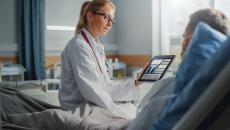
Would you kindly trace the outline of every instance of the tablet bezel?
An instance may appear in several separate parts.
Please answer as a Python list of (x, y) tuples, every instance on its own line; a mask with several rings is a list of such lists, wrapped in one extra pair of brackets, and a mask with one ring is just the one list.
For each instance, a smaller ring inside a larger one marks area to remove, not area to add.
[[(175, 59), (175, 55), (156, 55), (158, 56), (154, 56), (149, 63), (145, 68), (143, 72), (141, 74), (138, 79), (138, 81), (156, 81), (162, 79), (165, 74), (167, 71), (169, 67), (174, 60)], [(145, 73), (147, 69), (148, 69), (151, 64), (153, 60), (155, 60), (156, 59), (163, 59), (161, 60), (167, 59), (171, 59), (169, 63), (168, 65), (167, 63), (167, 66), (164, 70), (160, 77), (157, 79), (142, 79), (142, 77)]]

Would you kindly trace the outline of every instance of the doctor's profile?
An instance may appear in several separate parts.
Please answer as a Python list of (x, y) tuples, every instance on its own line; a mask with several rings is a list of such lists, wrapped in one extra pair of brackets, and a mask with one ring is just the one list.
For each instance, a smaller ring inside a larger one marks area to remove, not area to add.
[(114, 18), (115, 12), (115, 5), (109, 0), (94, 0), (90, 1), (85, 1), (82, 5), (78, 22), (75, 32), (74, 37), (68, 42), (61, 55), (61, 86), (59, 90), (59, 99), (61, 106), (62, 110), (74, 110), (79, 104), (86, 103), (93, 104), (97, 106), (110, 111), (114, 114), (122, 117), (128, 119), (134, 118), (136, 114), (136, 106), (130, 103), (116, 104), (115, 101), (126, 101), (128, 102), (134, 100), (136, 97), (137, 89), (137, 85), (135, 79), (130, 79), (123, 81), (115, 81), (110, 79), (109, 74), (109, 64), (106, 59), (104, 48), (103, 44), (100, 42), (99, 38), (106, 35), (110, 31), (112, 27), (115, 22)]

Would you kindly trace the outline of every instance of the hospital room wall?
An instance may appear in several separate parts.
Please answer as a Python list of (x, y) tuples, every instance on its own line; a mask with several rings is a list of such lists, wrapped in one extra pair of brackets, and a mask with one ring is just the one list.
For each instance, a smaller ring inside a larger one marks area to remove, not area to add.
[[(128, 54), (133, 55), (139, 54), (142, 55), (151, 55), (152, 33), (152, 25), (151, 20), (152, 22), (151, 11), (151, 0), (146, 0), (142, 1), (138, 0), (124, 0), (120, 1), (115, 1), (115, 2), (117, 6), (116, 14), (117, 12), (116, 18), (118, 19), (116, 27), (116, 40), (119, 46), (119, 51), (118, 49), (119, 54), (124, 55)], [(132, 47), (132, 49), (129, 48)]]
[(17, 54), (17, 47), (16, 28), (16, 0), (0, 0), (0, 61), (12, 61), (17, 62), (16, 56)]
[[(0, 61), (10, 61), (17, 62), (18, 45), (17, 36), (16, 32), (17, 32), (17, 5), (17, 0), (0, 0), (0, 19), (1, 17), (0, 24)], [(45, 16), (47, 21), (45, 21), (47, 26), (66, 26), (74, 28), (77, 22), (79, 13), (81, 5), (84, 0), (68, 0), (68, 2), (61, 0), (46, 0), (46, 12)], [(56, 63), (59, 59), (60, 54), (62, 50), (68, 41), (74, 34), (74, 30), (58, 30), (46, 29), (46, 54), (47, 58), (46, 61), (50, 61), (46, 65), (47, 67), (54, 63)], [(112, 44), (114, 43), (115, 33), (114, 34), (115, 28), (106, 37), (101, 40), (106, 43), (105, 47), (107, 52), (114, 54), (117, 49), (117, 44)]]
[[(102, 41), (105, 45), (106, 50), (108, 54), (117, 55), (126, 62), (132, 62), (133, 58), (146, 61), (151, 53), (151, 4), (151, 0), (147, 0), (147, 2), (141, 2), (137, 0), (129, 0), (121, 1), (113, 0), (117, 7), (116, 20), (117, 18), (118, 23), (114, 26), (112, 30), (106, 37), (102, 38)], [(1, 16), (0, 25), (1, 28), (0, 33), (0, 55), (1, 59), (6, 58), (10, 60), (16, 61), (18, 49), (17, 40), (16, 15), (16, 0), (0, 0), (0, 18)], [(76, 23), (78, 16), (80, 7), (83, 0), (69, 0), (68, 2), (61, 0), (45, 0), (48, 7), (46, 11), (46, 24), (51, 25), (70, 26), (74, 27)], [(73, 35), (73, 31), (62, 31), (46, 30), (46, 50), (48, 61), (55, 61), (66, 44), (66, 43)]]
[[(105, 47), (110, 54), (118, 54), (120, 59), (126, 62), (132, 62), (128, 65), (133, 65), (132, 61), (133, 58), (146, 61), (151, 54), (151, 4), (151, 0), (139, 3), (141, 2), (137, 0), (132, 0), (118, 1), (114, 0), (117, 7), (116, 18), (118, 22), (113, 28), (111, 32), (106, 37), (102, 38), (102, 41), (105, 45)], [(0, 23), (1, 30), (0, 31), (0, 55), (3, 59), (9, 57), (9, 60), (16, 60), (18, 49), (17, 51), (16, 24), (16, 0), (1, 0), (0, 3), (0, 14), (1, 18)], [(78, 14), (78, 10), (83, 0), (79, 1), (71, 0), (64, 6), (62, 0), (47, 0), (47, 4), (52, 5), (52, 6), (46, 15), (47, 20), (46, 21), (47, 25), (51, 25), (74, 26), (76, 23)], [(47, 30), (47, 34), (46, 43), (47, 41), (46, 47), (47, 57), (52, 59), (56, 59), (60, 53), (61, 49), (65, 46), (67, 40), (72, 36), (73, 32), (69, 31), (59, 31)], [(62, 12), (54, 14), (62, 7)], [(72, 11), (72, 14), (67, 13)], [(136, 65), (134, 62), (134, 66)]]
[(115, 41), (117, 42), (118, 46), (118, 53), (119, 57), (122, 61), (126, 62), (128, 66), (133, 67), (137, 66), (141, 67), (145, 63), (151, 58), (152, 50), (152, 13), (151, 9), (152, 4), (151, 0), (146, 0), (142, 1), (138, 0), (120, 0), (118, 1), (114, 1), (115, 3), (117, 8), (116, 13), (117, 24), (115, 26), (116, 30)]
[[(111, 57), (117, 57), (121, 60), (127, 63), (128, 66), (141, 66), (147, 61), (148, 61), (152, 54), (151, 50), (152, 46), (151, 29), (151, 0), (144, 0), (144, 2), (137, 0), (112, 0), (115, 4), (117, 8), (115, 17), (117, 22), (107, 36), (101, 38), (102, 42), (105, 46), (105, 50), (107, 55)], [(79, 10), (81, 4), (84, 0), (75, 1), (77, 0), (69, 0), (68, 3), (63, 3), (63, 0), (47, 0), (46, 5), (47, 3), (46, 19), (47, 25), (61, 25), (74, 26), (78, 18)], [(72, 35), (68, 34), (73, 32), (65, 31), (59, 31), (47, 30), (46, 48), (47, 53), (48, 57), (59, 53), (66, 43)], [(60, 12), (60, 8), (63, 10)]]
[[(141, 66), (150, 59), (152, 52), (151, 15), (151, 0), (146, 0), (142, 1), (136, 0), (112, 0), (115, 4), (117, 8), (115, 17), (117, 22), (107, 36), (101, 38), (102, 42), (105, 46), (105, 50), (107, 55), (112, 58), (117, 57), (121, 60), (127, 63), (129, 67)], [(74, 26), (78, 18), (79, 10), (81, 4), (83, 0), (76, 1), (74, 0), (69, 0), (67, 3), (62, 0), (47, 0), (46, 5), (46, 21), (47, 25), (59, 25)], [(46, 39), (46, 50), (48, 57), (55, 55), (60, 53), (61, 49), (65, 46), (67, 40), (72, 36), (70, 31), (61, 31), (47, 30)], [(59, 11), (61, 7), (61, 12)], [(51, 59), (47, 61), (52, 61)]]

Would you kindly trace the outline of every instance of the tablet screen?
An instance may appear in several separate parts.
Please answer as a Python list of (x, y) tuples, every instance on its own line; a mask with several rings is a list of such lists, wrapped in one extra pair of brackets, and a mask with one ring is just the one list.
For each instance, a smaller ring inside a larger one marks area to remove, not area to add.
[(157, 56), (153, 57), (153, 58), (147, 67), (146, 67), (141, 75), (138, 80), (141, 81), (155, 81), (161, 79), (172, 62), (175, 56), (176, 55), (159, 55), (161, 56)]

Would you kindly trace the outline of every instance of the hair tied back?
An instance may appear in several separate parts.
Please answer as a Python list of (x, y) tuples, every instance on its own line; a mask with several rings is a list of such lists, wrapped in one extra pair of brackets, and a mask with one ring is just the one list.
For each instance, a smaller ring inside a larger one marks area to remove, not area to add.
[(90, 2), (91, 1), (85, 1), (83, 4), (84, 9), (85, 11), (89, 8)]

